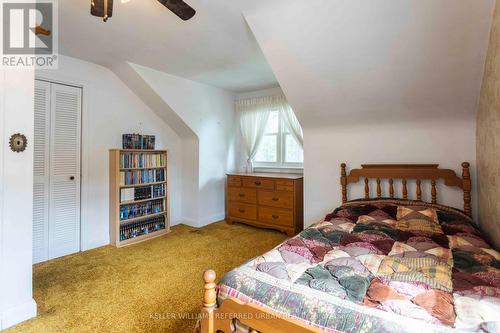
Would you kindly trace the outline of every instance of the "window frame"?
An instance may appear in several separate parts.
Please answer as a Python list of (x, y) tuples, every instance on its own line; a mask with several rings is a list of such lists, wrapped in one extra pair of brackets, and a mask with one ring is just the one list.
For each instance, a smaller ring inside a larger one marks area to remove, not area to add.
[(270, 111), (278, 113), (278, 133), (264, 133), (264, 136), (276, 136), (276, 156), (277, 162), (266, 162), (254, 160), (253, 164), (255, 168), (283, 169), (303, 169), (303, 162), (287, 162), (284, 160), (286, 156), (286, 136), (290, 135), (294, 141), (295, 139), (286, 126), (283, 117), (282, 113), (277, 110)]

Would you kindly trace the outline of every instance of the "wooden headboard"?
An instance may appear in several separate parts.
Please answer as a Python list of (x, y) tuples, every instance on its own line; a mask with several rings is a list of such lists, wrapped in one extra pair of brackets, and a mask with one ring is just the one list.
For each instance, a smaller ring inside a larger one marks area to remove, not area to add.
[(445, 186), (458, 187), (463, 190), (463, 198), (464, 204), (463, 209), (467, 215), (471, 216), (471, 183), (469, 167), (469, 163), (465, 162), (462, 165), (462, 177), (457, 176), (453, 170), (447, 169), (439, 169), (437, 164), (363, 164), (361, 169), (353, 169), (347, 175), (346, 168), (346, 164), (342, 163), (341, 168), (342, 202), (345, 203), (348, 201), (347, 189), (348, 191), (348, 184), (360, 182), (360, 178), (364, 178), (365, 190), (365, 199), (370, 199), (370, 179), (376, 179), (377, 189), (377, 198), (382, 198), (382, 192), (381, 179), (387, 179), (389, 186), (389, 198), (395, 198), (394, 183), (395, 178), (401, 180), (403, 199), (408, 199), (408, 180), (416, 180), (416, 200), (422, 200), (422, 180), (431, 180), (431, 191), (432, 203), (437, 203), (437, 195), (436, 180), (443, 179)]

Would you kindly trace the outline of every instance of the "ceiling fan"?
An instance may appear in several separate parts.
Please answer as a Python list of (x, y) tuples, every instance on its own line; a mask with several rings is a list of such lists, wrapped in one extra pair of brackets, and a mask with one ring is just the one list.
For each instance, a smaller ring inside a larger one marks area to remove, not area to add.
[[(196, 11), (190, 6), (182, 0), (156, 0), (171, 11), (180, 18), (185, 21), (189, 20), (191, 18), (195, 15)], [(113, 0), (91, 0), (91, 15), (102, 17), (105, 23), (112, 15), (113, 11)], [(128, 2), (131, 0), (122, 0), (122, 3)]]

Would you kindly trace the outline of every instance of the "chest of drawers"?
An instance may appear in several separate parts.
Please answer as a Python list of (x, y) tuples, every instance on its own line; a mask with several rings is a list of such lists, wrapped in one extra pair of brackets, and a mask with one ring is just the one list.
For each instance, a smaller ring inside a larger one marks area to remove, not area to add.
[(232, 224), (235, 222), (240, 222), (260, 227), (275, 229), (287, 233), (287, 235), (292, 236), (303, 230), (303, 179), (302, 175), (285, 174), (243, 173), (227, 174), (226, 213), (226, 219), (227, 223)]

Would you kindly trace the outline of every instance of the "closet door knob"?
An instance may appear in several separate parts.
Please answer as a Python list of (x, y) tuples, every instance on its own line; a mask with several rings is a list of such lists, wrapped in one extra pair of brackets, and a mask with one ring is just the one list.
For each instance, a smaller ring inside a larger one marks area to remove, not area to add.
[(75, 177), (74, 176), (70, 176), (70, 180), (75, 180)]

